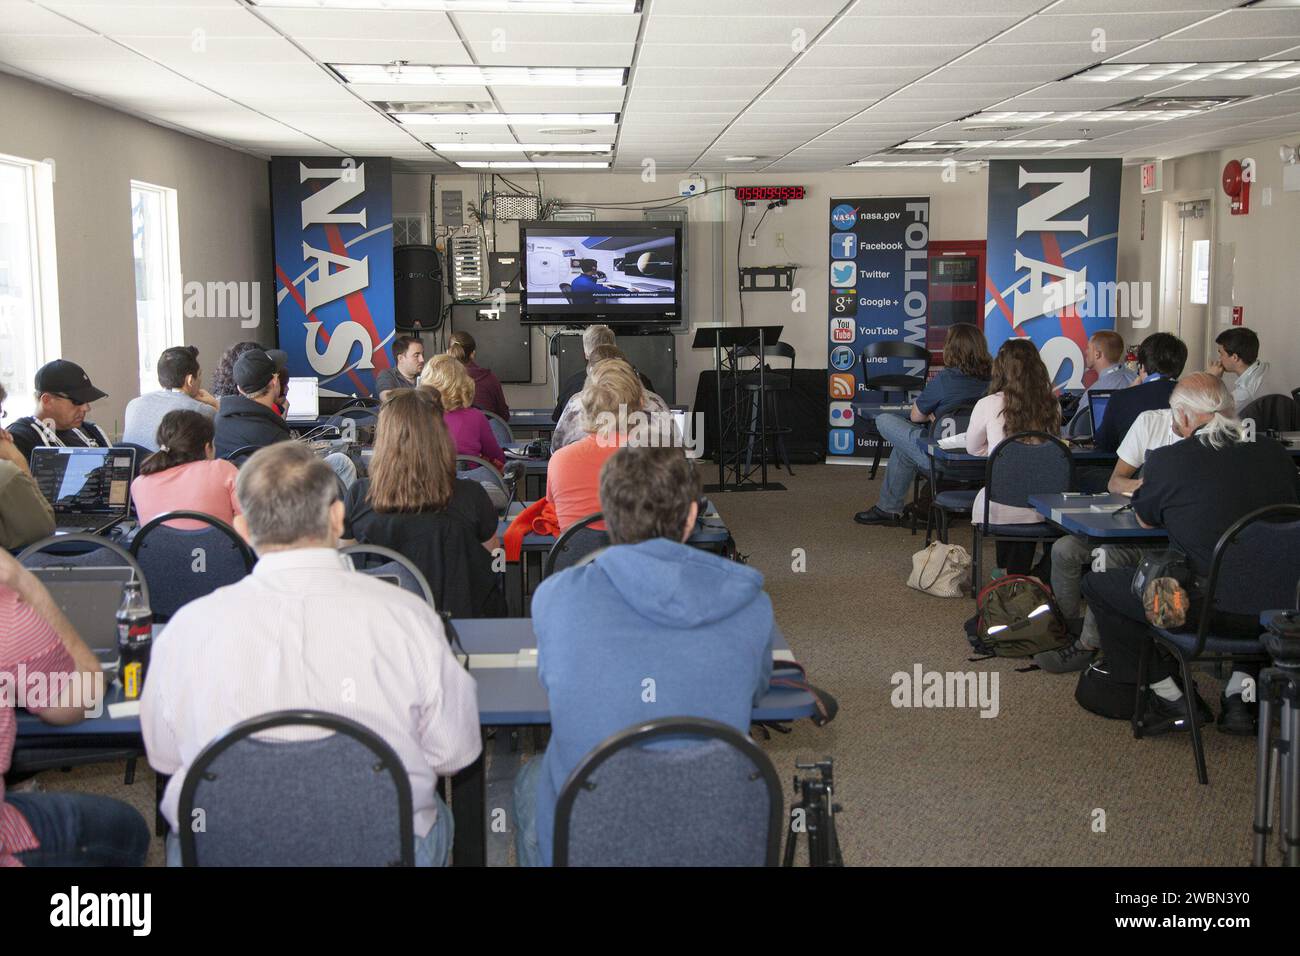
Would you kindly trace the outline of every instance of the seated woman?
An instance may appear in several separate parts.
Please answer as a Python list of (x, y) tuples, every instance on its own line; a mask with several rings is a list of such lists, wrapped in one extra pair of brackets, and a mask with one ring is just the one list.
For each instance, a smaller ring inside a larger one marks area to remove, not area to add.
[(474, 383), (475, 390), (472, 406), (492, 413), (509, 422), (510, 413), (500, 381), (491, 370), (478, 365), (475, 360), (477, 343), (469, 333), (462, 331), (452, 333), (447, 354), (461, 362)]
[[(445, 423), (452, 436), (457, 455), (473, 455), (487, 460), (499, 471), (505, 471), (505, 456), (484, 413), (472, 405), (474, 394), (474, 383), (462, 364), (449, 354), (436, 356), (427, 362), (420, 376), (420, 385), (435, 389), (439, 394)], [(499, 509), (505, 507), (506, 501), (499, 485), (484, 474), (484, 468), (462, 471), (461, 477), (479, 481), (487, 490), (495, 507)]]
[(498, 517), (483, 488), (476, 482), (456, 479), (454, 444), (442, 416), (436, 393), (419, 388), (396, 392), (383, 407), (378, 418), (375, 447), (368, 478), (359, 480), (347, 493), (344, 537), (393, 549), (411, 560), (422, 571), (432, 590), (437, 609), (461, 618), (503, 616), (506, 607), (492, 565), (491, 549), (495, 547)]
[[(580, 392), (569, 399), (560, 415), (552, 435), (551, 446), (552, 452), (582, 439), (586, 434), (583, 424)], [(648, 378), (637, 371), (643, 394), (639, 410), (650, 416), (651, 424), (658, 432), (666, 428), (678, 439), (676, 427), (672, 422), (669, 408), (662, 398), (654, 392)], [(616, 359), (631, 365), (625, 353), (613, 344), (596, 346), (589, 356), (586, 380), (590, 380), (592, 369), (601, 361)]]
[[(165, 414), (155, 436), (160, 449), (143, 461), (131, 486), (131, 494), (141, 526), (168, 511), (186, 510), (209, 514), (229, 525), (241, 511), (235, 493), (238, 470), (234, 463), (214, 457), (214, 426), (212, 418), (192, 410), (175, 410)], [(205, 526), (200, 521), (181, 519), (167, 524), (182, 530), (200, 529)]]
[[(1040, 431), (1059, 436), (1061, 425), (1061, 407), (1054, 393), (1047, 370), (1032, 342), (1022, 337), (1004, 341), (992, 364), (989, 394), (975, 405), (966, 436), (966, 451), (972, 455), (986, 456), (1009, 435), (1027, 431)], [(1011, 574), (1029, 574), (1033, 565), (1035, 542), (998, 542), (996, 546), (997, 563)], [(1036, 524), (1044, 519), (1032, 508), (1007, 506), (991, 501), (989, 508), (990, 524)], [(983, 523), (986, 489), (981, 489), (973, 503), (972, 521)], [(1044, 565), (1051, 559), (1049, 547), (1042, 558)], [(1044, 580), (1049, 579), (1046, 567), (1040, 569)]]
[(618, 431), (621, 410), (641, 408), (644, 400), (642, 385), (636, 373), (628, 363), (617, 359), (608, 359), (592, 364), (582, 392), (574, 399), (580, 403), (584, 437), (553, 453), (547, 471), (547, 497), (554, 507), (561, 532), (588, 515), (602, 510), (599, 497), (601, 467), (625, 442), (625, 436)]

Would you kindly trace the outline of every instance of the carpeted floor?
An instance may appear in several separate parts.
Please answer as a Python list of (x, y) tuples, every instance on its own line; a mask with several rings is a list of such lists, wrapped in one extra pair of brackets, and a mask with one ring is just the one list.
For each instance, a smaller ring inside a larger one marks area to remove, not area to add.
[[(714, 496), (743, 554), (764, 573), (780, 626), (810, 676), (839, 699), (839, 719), (822, 729), (805, 720), (764, 744), (788, 787), (797, 761), (831, 755), (835, 762), (839, 836), (846, 864), (859, 865), (1243, 865), (1249, 863), (1255, 742), (1206, 730), (1210, 784), (1197, 785), (1188, 739), (1182, 734), (1134, 741), (1126, 722), (1105, 720), (1081, 710), (1072, 699), (1076, 676), (1016, 672), (1018, 661), (971, 662), (961, 624), (973, 611), (973, 601), (936, 599), (905, 588), (911, 555), (924, 541), (905, 530), (861, 527), (851, 517), (878, 494), (863, 467), (825, 465), (796, 467), (797, 476), (779, 475), (788, 491)], [(982, 719), (977, 709), (894, 708), (891, 675), (920, 665), (926, 670), (998, 673), (998, 716)], [(43, 787), (109, 793), (128, 800), (152, 821), (153, 776), (145, 768), (131, 787), (123, 787), (120, 764), (40, 775)], [(1197, 678), (1203, 697), (1217, 702), (1220, 684), (1207, 674)], [(969, 526), (960, 525), (952, 539), (969, 547)], [(802, 549), (807, 570), (794, 572), (795, 549)], [(155, 840), (150, 863), (162, 863), (161, 841)]]

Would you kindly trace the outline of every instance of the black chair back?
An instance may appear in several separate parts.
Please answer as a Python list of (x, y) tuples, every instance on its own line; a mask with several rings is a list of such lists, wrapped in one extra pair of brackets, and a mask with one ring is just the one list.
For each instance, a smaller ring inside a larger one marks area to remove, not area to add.
[[(976, 401), (957, 403), (942, 410), (928, 426), (926, 439), (935, 442), (943, 438), (964, 434), (968, 430), (970, 420)], [(953, 482), (972, 483), (983, 481), (985, 474), (985, 462), (950, 462), (931, 456), (931, 470), (933, 479)]]
[(1007, 436), (990, 454), (986, 466), (983, 524), (988, 525), (990, 504), (994, 502), (1006, 506), (1025, 508), (1030, 507), (1028, 499), (1032, 495), (1056, 493), (1072, 490), (1074, 486), (1074, 463), (1068, 447), (1059, 437), (1041, 431), (1026, 431)]
[(502, 447), (514, 441), (513, 433), (508, 423), (498, 415), (485, 409), (479, 409), (487, 419), (493, 435)]
[[(156, 620), (165, 621), (183, 606), (226, 585), (235, 583), (251, 572), (257, 559), (252, 550), (232, 527), (210, 515), (193, 511), (173, 511), (158, 516), (141, 527), (132, 538), (130, 549), (151, 584), (152, 608)], [(169, 527), (167, 521), (186, 520), (201, 522), (206, 527), (190, 530)]]
[(1282, 394), (1272, 394), (1259, 397), (1247, 405), (1238, 415), (1242, 421), (1253, 420), (1258, 434), (1270, 430), (1287, 432), (1300, 430), (1300, 405), (1295, 398)]
[(546, 556), (543, 567), (543, 578), (548, 577), (552, 574), (576, 565), (584, 557), (608, 547), (610, 543), (608, 532), (590, 526), (603, 520), (602, 514), (598, 512), (585, 517), (564, 531), (556, 541)]
[(554, 866), (777, 866), (784, 819), (783, 791), (771, 761), (751, 739), (723, 723), (695, 718), (671, 717), (634, 726), (609, 737), (583, 758), (561, 789), (556, 806), (553, 854)]
[(246, 445), (236, 449), (224, 456), (226, 460), (230, 461), (239, 467), (253, 454), (264, 446), (250, 445)]
[(424, 575), (412, 561), (398, 551), (378, 545), (360, 543), (341, 548), (340, 553), (350, 558), (355, 571), (390, 580), (403, 589), (423, 598), (433, 608), (435, 602), (431, 587)]
[[(925, 346), (894, 340), (869, 343), (862, 353), (863, 386), (869, 390), (886, 392), (919, 391), (925, 387), (932, 353)], [(921, 370), (915, 374), (895, 373), (873, 374), (873, 359), (900, 359), (921, 362)]]
[[(394, 750), (377, 734), (357, 722), (335, 714), (306, 710), (276, 712), (240, 722), (207, 745), (189, 767), (182, 786), (177, 813), (183, 866), (410, 866), (414, 864), (413, 800), (409, 776)], [(316, 728), (329, 734), (308, 739), (285, 739), (282, 728)], [(280, 729), (279, 740), (253, 736)]]

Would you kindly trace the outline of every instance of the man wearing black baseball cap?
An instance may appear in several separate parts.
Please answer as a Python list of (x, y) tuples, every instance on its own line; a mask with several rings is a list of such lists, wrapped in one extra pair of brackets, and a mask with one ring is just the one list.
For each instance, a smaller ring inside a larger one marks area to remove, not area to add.
[(287, 364), (287, 354), (279, 350), (251, 349), (238, 357), (233, 369), (233, 377), (239, 393), (222, 397), (215, 421), (215, 453), (221, 458), (244, 446), (261, 447), (291, 438), (289, 427), (275, 407), (281, 396), (279, 373)]
[[(288, 355), (280, 350), (250, 349), (239, 356), (231, 372), (239, 393), (222, 397), (215, 421), (215, 455), (225, 457), (237, 450), (248, 446), (262, 447), (292, 438), (288, 425), (275, 406), (281, 397), (280, 374), (287, 364)], [(355, 463), (344, 453), (332, 453), (324, 458), (348, 488), (355, 482), (357, 475)]]
[(47, 363), (38, 370), (35, 378), (36, 408), (34, 415), (18, 419), (8, 430), (15, 444), (29, 462), (35, 447), (109, 447), (111, 443), (99, 427), (86, 419), (91, 403), (107, 395), (94, 386), (84, 370), (75, 363), (61, 359)]

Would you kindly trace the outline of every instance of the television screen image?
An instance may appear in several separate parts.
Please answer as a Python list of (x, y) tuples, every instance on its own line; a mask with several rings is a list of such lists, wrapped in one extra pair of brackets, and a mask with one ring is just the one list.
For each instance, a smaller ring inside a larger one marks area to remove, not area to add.
[(680, 233), (675, 225), (633, 223), (607, 224), (556, 224), (522, 226), (520, 243), (525, 251), (521, 303), (524, 321), (551, 322), (630, 320), (674, 320), (680, 307)]

